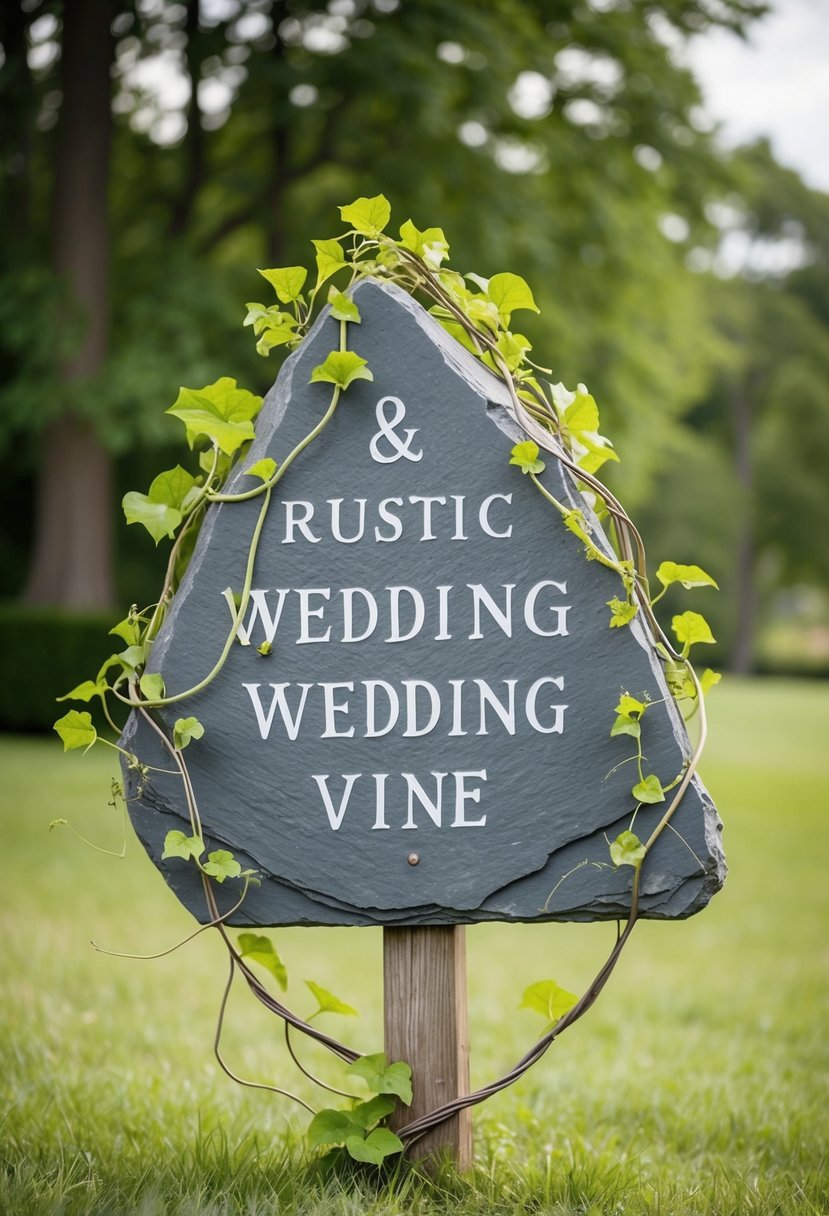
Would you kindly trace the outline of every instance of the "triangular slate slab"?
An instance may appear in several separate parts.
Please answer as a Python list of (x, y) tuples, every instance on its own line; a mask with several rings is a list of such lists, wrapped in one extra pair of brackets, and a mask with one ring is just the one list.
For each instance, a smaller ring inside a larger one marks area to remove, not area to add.
[[(234, 643), (227, 664), (207, 690), (163, 712), (166, 723), (194, 713), (206, 731), (186, 752), (209, 848), (225, 847), (263, 876), (234, 919), (239, 924), (446, 924), (488, 920), (603, 919), (626, 915), (633, 871), (608, 867), (608, 841), (629, 824), (633, 806), (629, 739), (608, 737), (620, 691), (665, 702), (649, 711), (642, 728), (649, 769), (668, 782), (691, 752), (683, 726), (640, 625), (611, 630), (606, 602), (620, 591), (615, 573), (584, 558), (581, 544), (509, 459), (511, 446), (525, 437), (510, 413), (507, 390), (400, 289), (369, 280), (355, 289), (363, 324), (348, 326), (349, 346), (366, 359), (375, 379), (352, 384), (326, 429), (293, 464), (273, 494), (252, 582), (272, 619), (282, 605), (270, 656), (259, 655), (264, 620), (246, 617), (251, 646)], [(232, 623), (224, 589), (238, 593), (261, 499), (209, 508), (191, 563), (150, 659), (172, 695), (194, 685), (210, 670)], [(683, 917), (700, 909), (724, 881), (718, 815), (697, 778), (643, 868), (641, 913), (654, 917)], [(267, 455), (280, 462), (323, 416), (331, 386), (309, 383), (311, 372), (339, 342), (339, 324), (324, 314), (268, 393), (245, 467)], [(207, 919), (202, 889), (192, 862), (159, 859), (167, 830), (188, 827), (180, 779), (153, 772), (141, 789), (127, 770), (130, 811), (137, 833), (179, 897), (198, 918)], [(133, 715), (122, 742), (150, 765), (170, 767), (151, 729)], [(547, 454), (544, 481), (558, 498), (583, 505), (563, 467)], [(665, 808), (642, 807), (635, 828), (644, 839)], [(238, 470), (227, 490), (249, 489), (255, 483)], [(397, 725), (383, 734), (397, 698)], [(222, 906), (238, 898), (225, 883)]]

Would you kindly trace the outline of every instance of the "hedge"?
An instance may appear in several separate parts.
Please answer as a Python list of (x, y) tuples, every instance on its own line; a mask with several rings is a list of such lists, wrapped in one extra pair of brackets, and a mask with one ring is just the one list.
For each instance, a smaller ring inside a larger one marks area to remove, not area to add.
[[(56, 719), (73, 706), (68, 703), (57, 704), (56, 699), (83, 681), (94, 677), (106, 657), (120, 647), (119, 639), (106, 636), (116, 619), (112, 614), (90, 613), (71, 613), (53, 608), (36, 608), (16, 603), (0, 603), (0, 669), (0, 731), (49, 731)], [(79, 709), (91, 709), (95, 718), (94, 706), (75, 705)]]

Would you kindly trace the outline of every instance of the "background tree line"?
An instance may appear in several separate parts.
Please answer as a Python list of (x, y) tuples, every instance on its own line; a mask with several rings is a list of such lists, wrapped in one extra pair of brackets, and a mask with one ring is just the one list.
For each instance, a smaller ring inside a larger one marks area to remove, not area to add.
[(182, 384), (197, 386), (224, 374), (263, 392), (275, 376), (275, 362), (258, 359), (241, 324), (243, 302), (257, 295), (255, 267), (305, 261), (309, 238), (329, 236), (336, 205), (360, 194), (386, 193), (397, 216), (446, 229), (455, 264), (487, 274), (510, 268), (531, 281), (542, 319), (526, 328), (540, 361), (570, 386), (584, 379), (598, 399), (622, 460), (614, 479), (630, 509), (642, 513), (651, 557), (701, 562), (726, 593), (706, 607), (733, 667), (748, 671), (756, 660), (756, 631), (771, 596), (790, 586), (826, 587), (829, 505), (824, 483), (829, 451), (829, 199), (777, 164), (765, 144), (724, 154), (701, 119), (699, 88), (675, 51), (683, 39), (721, 25), (743, 33), (764, 8), (751, 0), (632, 0), (622, 7), (568, 0), (328, 0), (327, 4), (293, 0), (9, 0), (0, 13), (0, 203), (4, 220), (0, 236), (0, 454), (6, 525), (0, 545), (0, 597), (65, 610), (101, 609), (152, 596), (158, 560), (146, 536), (117, 523), (117, 500), (126, 488), (146, 488), (170, 434), (162, 414)]

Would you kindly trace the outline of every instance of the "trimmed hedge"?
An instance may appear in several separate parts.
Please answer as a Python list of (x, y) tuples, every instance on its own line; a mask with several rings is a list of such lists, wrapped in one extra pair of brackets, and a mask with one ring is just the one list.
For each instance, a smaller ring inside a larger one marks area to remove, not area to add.
[(36, 608), (16, 603), (0, 603), (0, 731), (50, 731), (54, 721), (70, 708), (90, 709), (96, 719), (95, 707), (71, 703), (56, 704), (56, 699), (86, 679), (93, 679), (105, 659), (121, 646), (119, 639), (106, 636), (117, 618), (111, 613), (71, 613), (53, 608)]

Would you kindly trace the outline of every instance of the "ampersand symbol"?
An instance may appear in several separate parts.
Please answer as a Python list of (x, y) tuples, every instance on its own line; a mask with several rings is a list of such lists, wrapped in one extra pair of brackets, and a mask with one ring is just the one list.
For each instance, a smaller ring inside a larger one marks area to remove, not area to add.
[[(370, 444), (370, 453), (376, 462), (385, 464), (397, 461), (401, 456), (413, 462), (419, 462), (423, 456), (422, 449), (415, 453), (411, 448), (412, 439), (419, 428), (406, 428), (402, 436), (395, 430), (405, 417), (406, 407), (399, 398), (388, 396), (379, 400), (376, 407), (376, 416), (380, 429), (372, 438)], [(379, 448), (379, 440), (385, 440), (391, 447), (390, 455), (388, 446), (385, 455)], [(392, 418), (387, 418), (385, 408), (388, 403), (394, 406)]]

